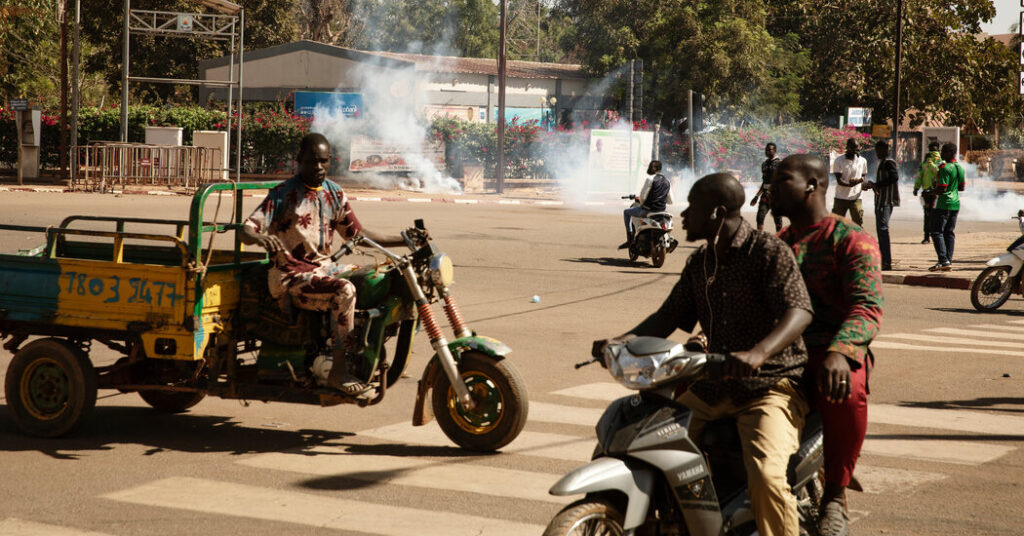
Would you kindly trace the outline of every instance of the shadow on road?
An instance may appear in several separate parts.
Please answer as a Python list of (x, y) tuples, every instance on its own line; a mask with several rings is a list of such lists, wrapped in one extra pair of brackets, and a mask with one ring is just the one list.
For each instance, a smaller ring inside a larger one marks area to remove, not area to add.
[(1024, 316), (1024, 310), (1017, 309), (1013, 309), (1011, 304), (1016, 300), (1012, 300), (1000, 308), (993, 312), (982, 313), (973, 308), (936, 307), (928, 308), (931, 310), (940, 312), (963, 313), (970, 313), (992, 317), (998, 317), (999, 315), (1008, 316)]
[(880, 440), (888, 439), (897, 440), (939, 440), (960, 441), (964, 440), (979, 441), (991, 441), (1024, 442), (1024, 435), (1017, 435), (1007, 434), (997, 435), (968, 433), (958, 434), (903, 434), (895, 433), (893, 434), (867, 434), (865, 438)]
[[(933, 401), (921, 402), (910, 402), (902, 403), (900, 406), (933, 409), (988, 409), (992, 411), (1012, 413), (1024, 413), (1024, 398), (987, 397), (970, 400)], [(1005, 408), (995, 407), (993, 406), (1010, 405), (1021, 406), (1018, 408)]]
[(182, 414), (172, 415), (159, 413), (147, 408), (127, 407), (97, 407), (74, 435), (62, 438), (34, 438), (21, 435), (11, 420), (6, 405), (0, 405), (0, 451), (36, 451), (57, 459), (77, 460), (84, 451), (112, 450), (116, 444), (135, 444), (150, 447), (144, 455), (151, 455), (166, 451), (205, 453), (218, 452), (234, 454), (267, 453), (318, 445), (328, 441), (354, 436), (353, 433), (319, 430), (285, 430), (247, 427), (233, 421), (228, 417)]

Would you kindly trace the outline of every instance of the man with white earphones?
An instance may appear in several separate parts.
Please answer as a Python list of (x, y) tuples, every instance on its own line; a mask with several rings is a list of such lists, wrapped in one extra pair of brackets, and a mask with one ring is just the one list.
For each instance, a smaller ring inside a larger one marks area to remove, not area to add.
[(689, 205), (682, 215), (687, 241), (706, 241), (688, 259), (678, 282), (660, 308), (635, 328), (615, 339), (594, 341), (592, 352), (598, 357), (609, 342), (628, 340), (637, 336), (666, 337), (677, 329), (692, 333), (699, 323), (711, 352), (728, 354), (722, 379), (696, 381), (678, 400), (693, 409), (689, 432), (698, 443), (707, 422), (724, 418), (736, 418), (752, 508), (760, 535), (799, 535), (797, 504), (786, 478), (790, 456), (796, 452), (808, 407), (799, 384), (808, 357), (800, 335), (811, 321), (810, 299), (789, 246), (773, 235), (753, 228), (740, 214), (745, 192), (737, 179), (728, 173), (707, 175), (695, 183), (688, 195)]

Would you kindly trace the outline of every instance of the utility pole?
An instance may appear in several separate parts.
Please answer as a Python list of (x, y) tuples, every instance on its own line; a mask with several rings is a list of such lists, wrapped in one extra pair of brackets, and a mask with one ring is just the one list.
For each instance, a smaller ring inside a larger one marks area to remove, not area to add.
[(499, 88), (498, 101), (497, 140), (498, 147), (497, 178), (496, 188), (498, 194), (503, 194), (505, 169), (505, 107), (506, 85), (506, 38), (507, 26), (506, 22), (507, 8), (507, 0), (500, 0), (500, 39), (498, 65)]
[(123, 9), (123, 54), (122, 58), (123, 66), (120, 110), (121, 126), (120, 124), (121, 132), (120, 140), (123, 144), (128, 142), (128, 97), (129, 60), (129, 42), (130, 32), (129, 28), (130, 8), (130, 0), (124, 0)]
[(60, 165), (60, 177), (63, 182), (68, 182), (68, 145), (67, 141), (68, 95), (68, 0), (60, 0), (60, 65), (61, 87), (60, 103), (61, 111), (59, 123), (60, 134), (59, 141)]
[(903, 0), (897, 0), (896, 29), (895, 88), (892, 139), (892, 149), (890, 153), (892, 157), (898, 161), (898, 156), (897, 152), (899, 136), (899, 129), (902, 115), (900, 105), (901, 77), (902, 44), (903, 12)]
[(72, 95), (71, 118), (71, 171), (67, 186), (71, 188), (78, 177), (78, 146), (79, 112), (81, 100), (80, 67), (81, 52), (80, 37), (81, 0), (75, 0), (75, 14), (73, 34), (72, 65)]
[(694, 137), (695, 133), (693, 99), (693, 91), (688, 89), (688, 129), (689, 133), (688, 137), (689, 147), (689, 163), (691, 172), (695, 172), (695, 142)]

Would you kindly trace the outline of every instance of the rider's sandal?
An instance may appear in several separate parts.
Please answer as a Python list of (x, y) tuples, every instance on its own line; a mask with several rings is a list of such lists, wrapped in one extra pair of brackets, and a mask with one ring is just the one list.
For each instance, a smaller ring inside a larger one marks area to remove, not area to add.
[(362, 382), (357, 378), (350, 374), (345, 374), (340, 378), (329, 382), (331, 386), (343, 392), (349, 396), (357, 396), (362, 394), (369, 390), (371, 386)]

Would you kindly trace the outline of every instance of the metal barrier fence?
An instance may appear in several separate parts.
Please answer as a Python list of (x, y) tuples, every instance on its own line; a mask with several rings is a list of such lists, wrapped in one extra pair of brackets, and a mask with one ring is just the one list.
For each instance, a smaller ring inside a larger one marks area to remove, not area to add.
[(77, 162), (78, 172), (72, 188), (94, 191), (108, 191), (129, 186), (152, 186), (196, 188), (204, 182), (228, 180), (228, 170), (224, 169), (224, 159), (221, 149), (189, 146), (167, 146), (109, 142), (100, 142), (79, 147)]

